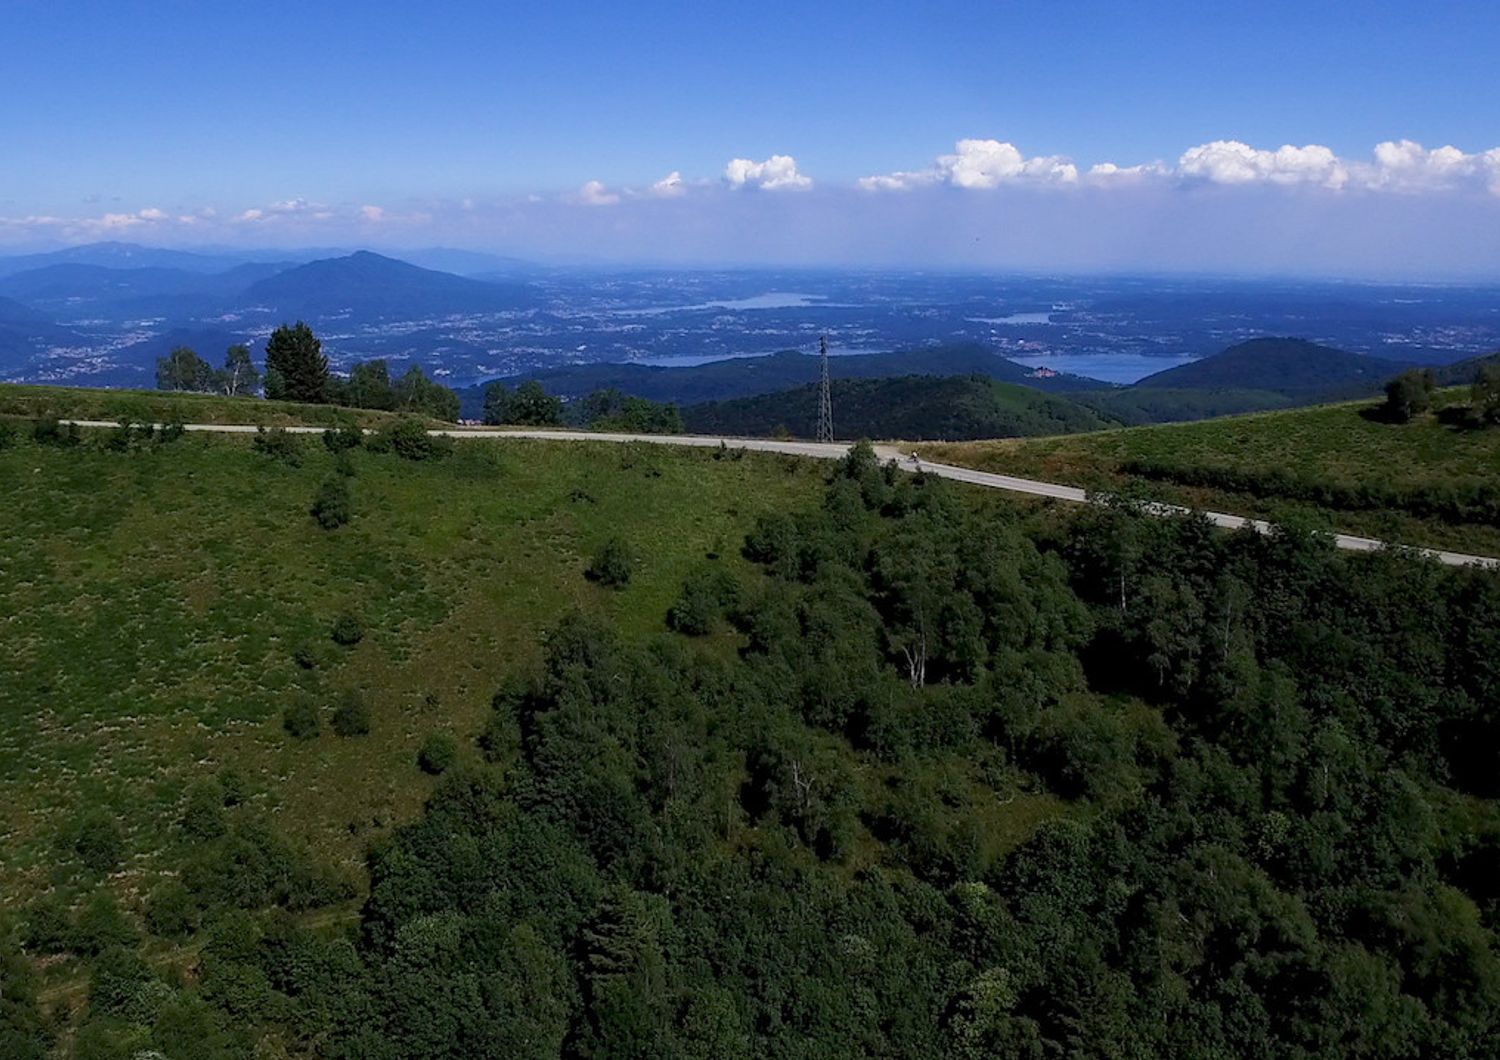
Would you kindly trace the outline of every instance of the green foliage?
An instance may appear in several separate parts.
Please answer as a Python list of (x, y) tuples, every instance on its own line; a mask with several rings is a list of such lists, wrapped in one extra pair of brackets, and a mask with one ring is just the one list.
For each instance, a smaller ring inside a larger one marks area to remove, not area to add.
[(330, 428), (323, 433), (322, 437), (325, 447), (331, 452), (338, 454), (346, 453), (361, 446), (364, 440), (363, 431), (354, 424), (345, 424), (335, 428)]
[(320, 486), (308, 512), (323, 530), (333, 530), (344, 526), (352, 519), (353, 511), (352, 491), (347, 476), (335, 474), (325, 479)]
[(1500, 424), (1500, 364), (1488, 363), (1480, 366), (1471, 389), (1470, 403), (1471, 413), (1480, 423), (1491, 425)]
[(395, 383), (392, 390), (396, 408), (405, 413), (424, 416), (448, 422), (456, 422), (459, 417), (459, 399), (454, 391), (427, 378), (420, 366), (413, 364)]
[(15, 426), (9, 422), (0, 420), (0, 450), (4, 450), (16, 444), (19, 432)]
[(104, 874), (114, 870), (124, 858), (126, 850), (123, 834), (114, 816), (103, 810), (87, 812), (69, 824), (64, 832), (63, 840), (88, 871), (95, 874)]
[(587, 577), (603, 585), (617, 589), (622, 588), (630, 581), (633, 557), (629, 546), (620, 537), (609, 537), (596, 553), (586, 572)]
[(1431, 370), (1409, 369), (1392, 378), (1384, 385), (1386, 400), (1382, 408), (1385, 418), (1394, 423), (1408, 423), (1415, 417), (1430, 410), (1436, 382)]
[(214, 781), (200, 780), (189, 786), (181, 819), (180, 826), (185, 834), (194, 839), (210, 839), (225, 833), (227, 825), (224, 810), (224, 798), (222, 789)]
[(321, 404), (328, 400), (329, 374), (328, 361), (321, 351), (321, 343), (305, 323), (299, 321), (293, 326), (282, 325), (273, 332), (267, 341), (265, 391), (268, 399)]
[(732, 574), (722, 566), (707, 562), (694, 569), (689, 575), (677, 600), (668, 611), (666, 620), (669, 628), (691, 636), (701, 636), (711, 632), (715, 623), (723, 616), (737, 607), (740, 599), (739, 585)]
[(156, 359), (156, 387), (163, 390), (208, 392), (216, 389), (215, 373), (209, 364), (188, 347), (178, 345), (167, 356)]
[(166, 879), (153, 888), (146, 900), (144, 916), (146, 926), (152, 934), (162, 938), (180, 940), (190, 935), (197, 929), (200, 918), (200, 910), (187, 889), (179, 880)]
[(416, 461), (439, 459), (451, 453), (453, 445), (452, 438), (431, 435), (424, 421), (409, 417), (403, 417), (374, 435), (368, 444), (370, 450), (378, 452), (393, 452), (404, 459)]
[[(877, 379), (837, 379), (832, 384), (837, 427), (842, 436), (889, 438), (967, 439), (1060, 434), (1094, 430), (1110, 424), (1096, 412), (1064, 397), (978, 375), (942, 377), (924, 375)], [(795, 435), (813, 437), (817, 414), (817, 385), (794, 390), (690, 406), (681, 415), (691, 432), (770, 437), (778, 426), (790, 424)]]
[(426, 737), (418, 751), (417, 762), (421, 769), (428, 774), (439, 775), (447, 771), (456, 763), (458, 751), (456, 743), (452, 736), (444, 733), (434, 733)]
[(568, 419), (577, 425), (596, 430), (636, 433), (674, 434), (684, 432), (683, 419), (674, 403), (661, 403), (625, 394), (614, 388), (593, 391), (568, 407)]
[(346, 737), (365, 735), (370, 732), (370, 717), (368, 708), (362, 696), (357, 692), (351, 690), (345, 694), (332, 716), (332, 728), (337, 736)]
[(138, 940), (138, 930), (119, 908), (112, 893), (102, 889), (90, 897), (78, 912), (69, 940), (69, 949), (85, 956), (94, 956), (113, 947), (133, 947)]
[(12, 1060), (43, 1060), (50, 1055), (53, 1042), (52, 1029), (39, 1004), (35, 974), (29, 961), (6, 946), (0, 949), (0, 1055)]
[(70, 947), (72, 940), (72, 927), (71, 910), (54, 894), (48, 894), (38, 898), (28, 905), (24, 912), (20, 940), (27, 950), (35, 954), (55, 954), (64, 952)]
[(258, 427), (252, 445), (255, 450), (290, 467), (300, 467), (304, 455), (302, 442), (297, 436), (279, 427), (264, 428)]
[(355, 407), (391, 411), (397, 408), (398, 400), (390, 379), (388, 363), (382, 358), (354, 364), (344, 388), (344, 403)]
[(320, 730), (319, 712), (316, 706), (308, 700), (299, 699), (288, 706), (282, 714), (282, 727), (293, 739), (301, 741), (310, 739), (317, 736)]
[(228, 397), (251, 396), (261, 385), (261, 375), (254, 365), (249, 348), (242, 344), (229, 345), (226, 351), (224, 366), (217, 376), (215, 389)]
[(358, 644), (364, 638), (364, 628), (358, 616), (350, 613), (341, 614), (330, 627), (330, 638), (338, 645), (348, 647)]
[(33, 421), (31, 435), (35, 444), (64, 448), (76, 447), (81, 441), (81, 433), (76, 423), (61, 424), (57, 417), (42, 417)]
[(530, 380), (519, 385), (514, 392), (508, 392), (502, 384), (492, 383), (487, 385), (484, 392), (484, 422), (488, 424), (503, 424), (533, 426), (553, 426), (562, 424), (562, 404), (558, 398), (548, 395), (538, 382)]

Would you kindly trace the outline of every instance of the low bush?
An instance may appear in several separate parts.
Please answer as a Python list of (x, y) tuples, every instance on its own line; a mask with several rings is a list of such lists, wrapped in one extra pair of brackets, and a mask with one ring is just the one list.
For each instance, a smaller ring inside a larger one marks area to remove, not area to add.
[(301, 466), (303, 457), (303, 448), (299, 439), (284, 429), (277, 427), (268, 428), (258, 427), (255, 439), (252, 444), (255, 451), (293, 467)]
[(330, 632), (331, 639), (337, 644), (346, 647), (356, 645), (363, 639), (364, 633), (362, 624), (357, 616), (347, 613), (338, 617), (332, 625)]
[(444, 457), (451, 452), (453, 443), (451, 437), (430, 435), (422, 421), (409, 417), (402, 417), (375, 435), (368, 444), (369, 449), (378, 452), (391, 452), (405, 459), (420, 461)]
[(596, 554), (585, 574), (589, 579), (613, 588), (622, 588), (629, 582), (633, 558), (627, 544), (618, 537), (612, 537), (606, 541)]
[(319, 489), (309, 510), (310, 514), (323, 530), (334, 530), (346, 525), (352, 517), (352, 493), (346, 477), (335, 475), (324, 480)]
[(368, 734), (370, 730), (370, 719), (368, 709), (361, 695), (356, 691), (350, 690), (332, 715), (332, 728), (339, 737), (350, 737)]
[(452, 767), (457, 759), (457, 745), (452, 736), (441, 733), (433, 733), (426, 738), (418, 752), (417, 761), (420, 768), (425, 772), (432, 775), (440, 775)]
[(323, 443), (329, 451), (338, 454), (360, 447), (363, 442), (363, 431), (357, 426), (350, 424), (343, 424), (336, 428), (331, 428), (325, 431), (322, 436)]
[(317, 736), (320, 730), (320, 721), (317, 709), (311, 702), (299, 701), (285, 708), (282, 721), (283, 728), (295, 740), (306, 740)]

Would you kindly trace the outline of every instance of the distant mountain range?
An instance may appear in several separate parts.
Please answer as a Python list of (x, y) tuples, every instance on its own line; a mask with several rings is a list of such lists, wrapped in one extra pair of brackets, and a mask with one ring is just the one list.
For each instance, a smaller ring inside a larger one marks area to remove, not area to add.
[(513, 309), (529, 304), (529, 300), (518, 287), (469, 279), (452, 274), (424, 268), (362, 250), (346, 257), (315, 261), (277, 273), (246, 287), (243, 297), (254, 305), (270, 307), (285, 316), (315, 319), (353, 312), (367, 318), (404, 318), (439, 313), (479, 313)]

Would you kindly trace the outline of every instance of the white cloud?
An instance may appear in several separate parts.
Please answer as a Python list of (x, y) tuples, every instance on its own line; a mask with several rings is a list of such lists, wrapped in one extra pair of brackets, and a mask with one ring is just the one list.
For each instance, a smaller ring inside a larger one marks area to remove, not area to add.
[(918, 187), (940, 183), (967, 189), (993, 189), (1003, 185), (1023, 182), (1072, 184), (1078, 181), (1078, 168), (1064, 156), (1035, 156), (1028, 158), (1013, 144), (992, 139), (967, 138), (957, 141), (954, 153), (939, 156), (929, 169), (863, 177), (856, 183), (859, 188), (874, 191), (908, 190)]
[(1411, 140), (1381, 142), (1373, 151), (1374, 164), (1360, 167), (1360, 176), (1368, 186), (1406, 192), (1437, 190), (1457, 186), (1481, 184), (1494, 194), (1500, 195), (1500, 147), (1480, 153), (1469, 154), (1451, 145), (1430, 150)]
[(608, 191), (603, 183), (597, 180), (590, 180), (581, 187), (576, 196), (576, 201), (588, 206), (606, 206), (618, 204), (620, 200), (620, 195)]
[(758, 162), (740, 158), (733, 159), (725, 166), (724, 179), (733, 187), (753, 187), (767, 190), (790, 189), (798, 190), (810, 188), (813, 182), (810, 178), (798, 172), (795, 159), (788, 155), (773, 155), (764, 161)]
[(1191, 148), (1179, 158), (1178, 172), (1185, 177), (1206, 179), (1214, 183), (1235, 184), (1266, 182), (1277, 184), (1315, 184), (1335, 189), (1344, 187), (1350, 179), (1349, 168), (1328, 148), (1321, 145), (1292, 146), (1284, 145), (1274, 151), (1257, 149), (1236, 140), (1220, 140)]
[(144, 221), (151, 222), (165, 220), (168, 215), (163, 211), (155, 207), (139, 210), (137, 216)]
[(685, 192), (685, 184), (679, 172), (674, 170), (666, 176), (652, 184), (649, 190), (651, 195), (661, 198), (673, 198), (682, 196)]
[(1145, 163), (1127, 167), (1123, 167), (1111, 162), (1102, 162), (1094, 165), (1083, 175), (1083, 179), (1093, 183), (1136, 182), (1171, 175), (1171, 168), (1160, 162)]
[(366, 220), (372, 222), (379, 222), (383, 220), (385, 216), (385, 212), (382, 207), (374, 205), (365, 205), (360, 208), (360, 215)]
[(235, 217), (236, 221), (249, 223), (259, 221), (263, 219), (265, 215), (263, 210), (250, 207)]

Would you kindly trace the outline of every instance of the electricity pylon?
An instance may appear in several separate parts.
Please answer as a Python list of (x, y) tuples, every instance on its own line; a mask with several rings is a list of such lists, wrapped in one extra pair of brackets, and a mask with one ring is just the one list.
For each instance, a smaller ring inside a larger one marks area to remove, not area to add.
[(828, 349), (825, 335), (820, 340), (820, 365), (821, 371), (819, 409), (817, 428), (817, 441), (829, 443), (834, 442), (834, 434)]

